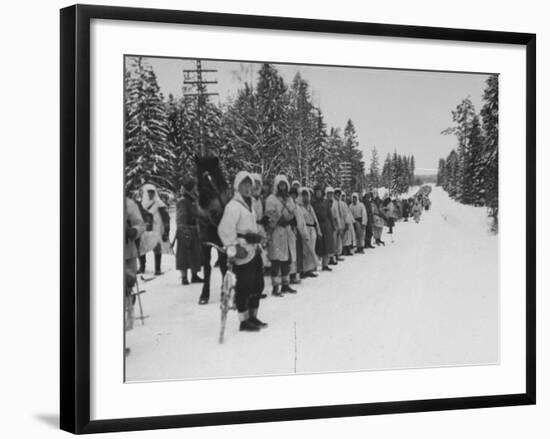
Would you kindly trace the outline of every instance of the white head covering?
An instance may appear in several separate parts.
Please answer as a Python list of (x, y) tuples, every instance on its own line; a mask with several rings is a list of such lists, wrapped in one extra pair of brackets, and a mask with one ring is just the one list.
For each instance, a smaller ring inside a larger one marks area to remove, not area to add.
[(301, 186), (301, 185), (299, 181), (298, 180), (294, 180), (292, 183), (292, 187), (294, 187), (296, 185), (298, 186), (298, 190)]
[(303, 197), (303, 192), (305, 192), (308, 194), (310, 201), (311, 199), (311, 193), (309, 188), (302, 186), (297, 189), (298, 193), (297, 204), (301, 206), (304, 206), (303, 200), (302, 195)]
[(250, 178), (251, 183), (254, 181), (252, 175), (247, 171), (239, 171), (236, 175), (234, 181), (234, 190), (237, 191), (239, 186), (246, 178)]
[[(142, 195), (141, 203), (142, 207), (146, 209), (150, 207), (154, 201), (156, 202), (158, 207), (165, 207), (165, 205), (158, 195), (156, 188), (153, 184), (148, 183), (143, 185), (141, 189)], [(154, 191), (153, 197), (149, 197), (149, 191)]]
[(280, 174), (275, 177), (273, 187), (273, 193), (277, 193), (279, 183), (282, 182), (286, 183), (288, 191), (289, 189), (290, 191), (290, 186), (288, 180), (286, 176), (282, 174)]
[(354, 197), (358, 197), (357, 198), (359, 201), (359, 196), (357, 192), (353, 192), (352, 194), (352, 198)]
[(332, 186), (328, 186), (325, 190), (325, 195), (327, 195), (329, 193), (334, 193), (334, 190)]

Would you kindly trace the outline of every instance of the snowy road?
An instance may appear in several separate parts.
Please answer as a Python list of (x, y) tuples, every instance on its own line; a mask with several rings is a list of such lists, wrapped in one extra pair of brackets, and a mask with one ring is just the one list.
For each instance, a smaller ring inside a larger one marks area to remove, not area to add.
[[(212, 301), (207, 307), (197, 305), (201, 285), (181, 286), (179, 272), (175, 271), (173, 258), (164, 258), (163, 267), (165, 274), (143, 285), (147, 291), (142, 300), (148, 318), (143, 326), (137, 320), (134, 330), (127, 332), (127, 344), (132, 350), (126, 361), (126, 379), (132, 381), (282, 374), (494, 363), (498, 361), (499, 308), (498, 295), (498, 236), (488, 235), (484, 209), (461, 205), (453, 201), (437, 187), (431, 193), (432, 210), (424, 212), (420, 224), (399, 222), (395, 228), (394, 243), (384, 231), (386, 246), (347, 258), (330, 273), (322, 272), (317, 279), (308, 279), (297, 287), (299, 294), (280, 298), (269, 297), (261, 301), (259, 317), (270, 325), (259, 333), (239, 333), (236, 311), (229, 315), (224, 345), (217, 344), (219, 326), (218, 287), (221, 281), (219, 271), (214, 271)], [(266, 293), (271, 288), (266, 277)]]

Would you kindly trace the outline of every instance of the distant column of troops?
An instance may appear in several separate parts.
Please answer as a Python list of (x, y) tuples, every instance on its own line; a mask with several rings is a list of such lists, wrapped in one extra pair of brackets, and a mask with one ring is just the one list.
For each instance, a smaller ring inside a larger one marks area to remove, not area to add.
[[(297, 181), (290, 183), (285, 175), (276, 175), (272, 186), (258, 175), (242, 171), (237, 174), (234, 184), (234, 196), (226, 206), (218, 227), (218, 233), (224, 245), (237, 244), (240, 250), (235, 261), (235, 270), (237, 277), (237, 301), (242, 330), (255, 331), (268, 325), (257, 318), (259, 299), (265, 297), (263, 275), (268, 272), (271, 277), (271, 295), (275, 297), (298, 293), (292, 286), (309, 277), (318, 277), (318, 270), (330, 272), (346, 256), (365, 253), (365, 249), (372, 249), (385, 244), (382, 238), (384, 226), (392, 235), (397, 219), (407, 221), (411, 216), (418, 224), (423, 210), (430, 207), (429, 191), (421, 190), (412, 198), (405, 198), (385, 196), (382, 200), (376, 191), (347, 194), (339, 188), (317, 185), (312, 188), (304, 187)], [(169, 243), (170, 221), (167, 207), (153, 185), (147, 184), (140, 189), (141, 198), (137, 203), (130, 199), (126, 199), (126, 264), (127, 292), (135, 283), (136, 273), (145, 273), (147, 252), (154, 252), (155, 275), (161, 275), (161, 259), (163, 253), (169, 252), (174, 243)], [(195, 180), (189, 177), (184, 185), (182, 195), (176, 205), (176, 268), (181, 271), (181, 282), (185, 285), (191, 282), (203, 282), (199, 275), (203, 258), (198, 229), (199, 212)]]

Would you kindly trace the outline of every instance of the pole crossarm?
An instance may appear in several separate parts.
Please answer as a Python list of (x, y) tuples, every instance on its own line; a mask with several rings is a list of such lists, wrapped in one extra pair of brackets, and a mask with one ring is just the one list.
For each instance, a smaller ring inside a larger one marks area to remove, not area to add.
[[(196, 109), (198, 118), (198, 136), (197, 142), (200, 146), (200, 152), (201, 156), (205, 156), (207, 153), (207, 146), (205, 140), (204, 118), (205, 108), (208, 96), (215, 96), (220, 94), (207, 92), (207, 84), (217, 84), (218, 80), (209, 80), (203, 79), (203, 73), (214, 73), (218, 71), (215, 69), (202, 69), (202, 62), (199, 58), (195, 60), (196, 65), (196, 69), (183, 69), (184, 80), (183, 83), (189, 85), (195, 89), (195, 92), (189, 93), (184, 93), (184, 99), (197, 98), (197, 105)], [(193, 74), (195, 77), (191, 78)]]

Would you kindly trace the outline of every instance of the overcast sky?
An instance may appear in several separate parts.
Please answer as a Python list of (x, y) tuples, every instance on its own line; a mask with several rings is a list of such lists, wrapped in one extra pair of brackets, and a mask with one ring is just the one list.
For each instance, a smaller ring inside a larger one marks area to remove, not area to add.
[[(356, 128), (358, 138), (368, 168), (373, 145), (378, 149), (381, 165), (387, 153), (397, 152), (404, 155), (415, 155), (417, 174), (431, 174), (436, 172), (439, 158), (446, 156), (456, 145), (456, 137), (440, 135), (441, 131), (452, 124), (451, 112), (463, 99), (469, 95), (478, 113), (482, 105), (481, 99), (487, 75), (481, 74), (393, 70), (358, 68), (275, 64), (288, 85), (298, 71), (309, 84), (315, 105), (321, 107), (328, 126), (344, 128), (347, 119), (351, 118)], [(209, 85), (209, 91), (220, 93), (213, 99), (223, 102), (236, 95), (237, 90), (243, 86), (244, 81), (256, 83), (258, 69), (262, 64), (219, 61), (203, 61), (203, 68), (215, 69), (219, 72), (207, 74), (206, 79), (218, 80), (218, 84)], [(179, 97), (182, 93), (183, 69), (194, 69), (195, 61), (170, 58), (146, 58), (156, 73), (161, 91), (166, 96), (170, 93)]]

